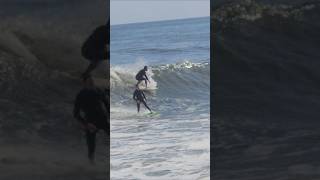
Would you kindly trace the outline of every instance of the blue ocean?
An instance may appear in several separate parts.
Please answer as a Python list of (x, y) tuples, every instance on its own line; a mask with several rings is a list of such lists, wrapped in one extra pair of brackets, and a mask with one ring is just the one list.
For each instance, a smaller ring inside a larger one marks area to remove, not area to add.
[[(182, 179), (186, 180), (209, 179), (210, 161), (210, 104), (209, 100), (210, 80), (210, 17), (129, 24), (111, 26), (111, 68), (110, 72), (111, 102), (111, 146), (110, 150), (111, 166), (111, 180), (130, 179), (148, 180), (153, 179), (165, 180)], [(147, 73), (150, 79), (149, 90), (145, 92), (147, 99), (147, 103), (153, 111), (159, 113), (153, 116), (147, 115), (148, 111), (142, 106), (142, 110), (139, 114), (132, 96), (136, 82), (135, 74), (146, 65), (150, 68)]]

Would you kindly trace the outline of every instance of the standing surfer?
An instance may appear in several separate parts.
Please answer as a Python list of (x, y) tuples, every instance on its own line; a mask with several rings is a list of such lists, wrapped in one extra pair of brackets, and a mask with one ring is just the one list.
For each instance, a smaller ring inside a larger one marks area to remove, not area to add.
[(150, 84), (150, 82), (146, 74), (146, 71), (148, 71), (148, 67), (147, 66), (143, 66), (145, 67), (136, 74), (136, 80), (139, 82), (135, 85), (137, 86), (142, 82), (140, 81), (145, 81), (145, 85), (147, 89), (147, 80)]
[(143, 91), (141, 89), (140, 90), (138, 86), (136, 86), (136, 89), (133, 94), (133, 99), (136, 101), (137, 105), (137, 110), (139, 114), (140, 110), (140, 103), (143, 103), (146, 108), (150, 111), (151, 114), (152, 112), (152, 111), (148, 106), (146, 103), (146, 99), (147, 100), (145, 95)]
[[(83, 80), (84, 87), (78, 94), (75, 101), (74, 109), (73, 113), (75, 118), (80, 122), (82, 127), (86, 131), (86, 135), (88, 150), (88, 156), (91, 161), (94, 162), (94, 156), (96, 144), (96, 133), (100, 130), (104, 130), (110, 136), (110, 127), (108, 115), (109, 113), (109, 103), (107, 99), (106, 93), (96, 87), (93, 80), (90, 76), (86, 76)], [(84, 113), (84, 117), (80, 116), (82, 111)]]

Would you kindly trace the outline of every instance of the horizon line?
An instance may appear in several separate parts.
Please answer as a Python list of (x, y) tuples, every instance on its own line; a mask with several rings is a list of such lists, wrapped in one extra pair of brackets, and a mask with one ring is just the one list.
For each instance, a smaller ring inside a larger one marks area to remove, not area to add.
[(200, 18), (204, 18), (208, 17), (208, 18), (211, 16), (201, 16), (197, 17), (193, 17), (185, 18), (169, 19), (166, 19), (153, 21), (149, 21), (133, 22), (125, 23), (115, 24), (111, 24), (111, 26), (125, 25), (136, 24), (150, 23), (157, 22), (171, 21), (180, 20), (196, 19)]

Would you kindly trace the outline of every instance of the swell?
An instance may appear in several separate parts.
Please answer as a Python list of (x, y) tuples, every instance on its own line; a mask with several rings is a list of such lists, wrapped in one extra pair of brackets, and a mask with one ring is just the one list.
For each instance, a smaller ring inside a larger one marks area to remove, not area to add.
[[(214, 68), (215, 77), (213, 76), (215, 100), (214, 102), (216, 117), (221, 117), (230, 116), (232, 111), (234, 116), (245, 117), (265, 118), (270, 117), (275, 121), (283, 121), (282, 119), (292, 118), (298, 120), (304, 116), (308, 116), (310, 121), (315, 121), (318, 111), (315, 107), (317, 103), (308, 101), (312, 97), (318, 97), (320, 85), (319, 87), (320, 74), (318, 70), (320, 66), (318, 46), (320, 42), (319, 34), (320, 24), (316, 19), (320, 16), (319, 11), (319, 1), (308, 1), (299, 5), (267, 5), (259, 3), (255, 1), (241, 1), (222, 6), (214, 12), (213, 21), (216, 25), (213, 30), (214, 46), (213, 44)], [(308, 111), (301, 110), (306, 108)]]
[(171, 94), (176, 95), (186, 93), (193, 96), (200, 93), (202, 95), (209, 95), (205, 92), (208, 92), (210, 87), (210, 63), (192, 63), (187, 61), (183, 63), (172, 64), (160, 66), (156, 67), (153, 71), (154, 75), (154, 79), (156, 80), (159, 89), (159, 93), (163, 93), (165, 95)]
[[(210, 72), (209, 63), (192, 63), (188, 61), (181, 63), (152, 66), (150, 74), (151, 80), (150, 88), (153, 89), (158, 88), (155, 90), (157, 97), (162, 96), (177, 97), (185, 95), (188, 96), (195, 96), (198, 94), (204, 95), (208, 95), (209, 91), (210, 83)], [(110, 77), (112, 99), (118, 99), (122, 97), (126, 98), (131, 97), (134, 90), (134, 86), (136, 83), (135, 76), (136, 70), (129, 70), (126, 68), (122, 68), (116, 67), (111, 69), (111, 79)]]
[[(319, 164), (312, 159), (318, 159), (318, 154), (313, 153), (310, 146), (314, 147), (314, 138), (319, 137), (319, 120), (320, 74), (319, 70), (320, 64), (319, 39), (320, 27), (318, 19), (320, 15), (319, 1), (305, 1), (293, 4), (288, 3), (284, 6), (277, 4), (263, 4), (257, 1), (238, 1), (216, 7), (212, 20), (215, 25), (213, 29), (213, 59), (214, 63), (213, 70), (213, 99), (212, 103), (214, 118), (212, 122), (214, 143), (215, 161), (218, 166), (214, 169), (216, 179), (295, 179), (295, 174), (286, 170), (298, 164)], [(271, 153), (259, 154), (262, 149), (268, 149), (265, 147), (272, 147)], [(299, 149), (292, 147), (301, 147), (308, 150), (301, 154)], [(264, 147), (256, 149), (257, 157), (250, 150), (260, 146)], [(302, 175), (300, 179), (308, 179), (308, 174)], [(300, 160), (294, 162), (295, 158)]]
[(225, 24), (237, 24), (242, 23), (245, 21), (249, 21), (253, 22), (261, 19), (268, 18), (284, 18), (287, 20), (303, 20), (304, 16), (309, 12), (316, 11), (320, 4), (320, 1), (316, 0), (307, 0), (294, 3), (280, 3), (282, 2), (274, 3), (268, 3), (257, 0), (240, 0), (238, 1), (233, 1), (217, 6), (218, 7), (213, 6), (213, 10), (212, 19), (217, 23), (219, 22)]

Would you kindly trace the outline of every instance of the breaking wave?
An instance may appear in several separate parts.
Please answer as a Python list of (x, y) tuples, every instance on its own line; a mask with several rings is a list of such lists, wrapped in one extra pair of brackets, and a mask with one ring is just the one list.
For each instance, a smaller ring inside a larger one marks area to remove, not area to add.
[[(203, 92), (208, 91), (210, 84), (210, 75), (209, 77), (210, 69), (210, 63), (193, 63), (189, 61), (185, 61), (180, 63), (150, 66), (148, 73), (151, 81), (149, 88), (155, 90), (158, 95), (164, 95), (168, 96), (177, 97), (183, 95), (195, 97), (199, 94), (202, 96), (209, 95), (206, 93), (198, 93)], [(127, 98), (132, 96), (132, 92), (137, 81), (135, 79), (135, 74), (139, 69), (145, 65), (137, 63), (133, 65), (126, 65), (111, 67), (110, 75), (111, 75), (110, 81), (112, 97), (113, 99), (117, 99), (123, 97)]]

